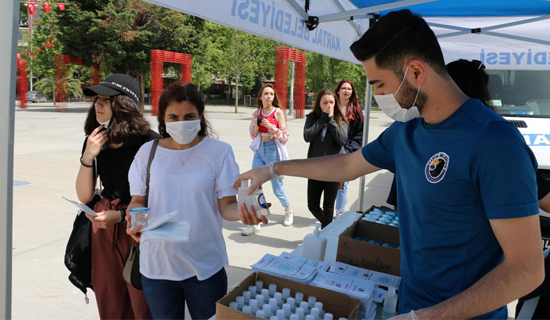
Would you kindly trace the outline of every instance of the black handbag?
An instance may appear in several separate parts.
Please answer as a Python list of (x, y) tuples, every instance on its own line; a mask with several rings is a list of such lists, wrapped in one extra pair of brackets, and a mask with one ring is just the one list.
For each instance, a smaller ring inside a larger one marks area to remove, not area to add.
[[(123, 276), (124, 280), (134, 288), (138, 290), (142, 290), (142, 286), (141, 275), (139, 267), (140, 254), (139, 250), (139, 246), (134, 243), (129, 249), (126, 254), (125, 262), (123, 272)], [(152, 161), (154, 157), (159, 141), (158, 139), (155, 139), (153, 143), (148, 161), (147, 167), (146, 180), (146, 192), (147, 198), (149, 193), (150, 169)]]
[[(68, 278), (70, 282), (82, 291), (86, 296), (87, 288), (93, 289), (91, 281), (91, 222), (81, 210), (77, 215), (73, 224), (73, 228), (66, 247), (64, 258), (64, 263), (68, 270), (71, 272)], [(91, 201), (86, 205), (92, 208), (101, 200), (101, 196), (99, 194), (95, 194)]]

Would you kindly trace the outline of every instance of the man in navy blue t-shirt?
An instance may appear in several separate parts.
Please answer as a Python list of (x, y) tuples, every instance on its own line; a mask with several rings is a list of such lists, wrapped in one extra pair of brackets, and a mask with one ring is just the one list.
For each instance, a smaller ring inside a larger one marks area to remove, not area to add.
[[(376, 140), (355, 153), (314, 159), (285, 161), (252, 170), (239, 176), (234, 186), (244, 179), (252, 179), (251, 191), (277, 174), (303, 177), (323, 181), (348, 181), (383, 168), (396, 173), (401, 244), (401, 284), (399, 290), (399, 319), (463, 319), (470, 318), (507, 319), (506, 304), (536, 289), (544, 278), (543, 257), (540, 245), (540, 232), (535, 172), (536, 160), (517, 129), (477, 100), (469, 99), (457, 86), (447, 73), (441, 49), (433, 32), (422, 18), (405, 10), (390, 13), (371, 26), (361, 39), (351, 46), (352, 53), (362, 62), (369, 82), (374, 88), (374, 97), (381, 109), (396, 121)], [(241, 207), (247, 218), (258, 223), (257, 217)]]

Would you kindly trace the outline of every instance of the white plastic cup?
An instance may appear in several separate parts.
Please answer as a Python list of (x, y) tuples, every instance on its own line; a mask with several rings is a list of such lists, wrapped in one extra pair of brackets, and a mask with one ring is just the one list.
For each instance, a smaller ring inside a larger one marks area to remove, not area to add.
[(287, 304), (289, 304), (291, 308), (291, 312), (295, 312), (296, 308), (296, 302), (294, 298), (293, 297), (289, 297), (287, 300)]
[(245, 305), (244, 307), (243, 305), (242, 312), (248, 314), (252, 314), (251, 307), (247, 305)]
[(135, 228), (140, 225), (144, 227), (147, 226), (149, 209), (148, 207), (137, 207), (128, 210), (130, 214), (131, 219), (132, 229)]
[(299, 293), (298, 291), (295, 295), (296, 306), (297, 305), (298, 307), (303, 300), (304, 296), (304, 294), (300, 292)]
[(325, 313), (324, 318), (324, 320), (333, 320), (333, 314), (331, 313)]
[(259, 280), (257, 280), (255, 284), (256, 288), (257, 288), (257, 292), (261, 292), (261, 291), (263, 288), (263, 281)]
[(310, 309), (314, 307), (314, 305), (317, 300), (318, 299), (314, 296), (310, 296), (309, 298), (308, 296), (308, 306)]
[(282, 309), (278, 309), (276, 312), (276, 315), (279, 320), (285, 320), (285, 314), (283, 310)]
[(251, 309), (251, 314), (253, 314), (254, 315), (258, 309), (258, 301), (256, 299), (252, 299), (249, 301), (249, 305)]
[(290, 292), (291, 292), (289, 288), (283, 288), (282, 292), (282, 296), (284, 300), (287, 300), (290, 296)]
[(238, 310), (238, 303), (233, 301), (234, 302), (230, 302), (229, 305), (231, 309)]
[(270, 284), (269, 287), (269, 293), (271, 297), (273, 297), (275, 293), (276, 291), (277, 293), (277, 285), (275, 284)]

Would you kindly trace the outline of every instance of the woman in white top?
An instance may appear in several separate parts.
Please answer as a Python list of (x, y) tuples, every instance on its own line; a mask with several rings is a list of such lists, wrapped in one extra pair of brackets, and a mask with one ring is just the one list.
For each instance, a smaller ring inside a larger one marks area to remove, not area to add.
[(154, 319), (184, 319), (186, 302), (192, 319), (206, 319), (215, 314), (215, 302), (225, 295), (227, 290), (227, 277), (224, 267), (228, 265), (226, 248), (222, 233), (223, 219), (233, 221), (241, 219), (237, 208), (236, 191), (231, 185), (240, 172), (231, 147), (226, 143), (210, 138), (209, 125), (204, 116), (204, 105), (200, 91), (192, 84), (173, 84), (165, 89), (160, 97), (158, 118), (159, 132), (164, 138), (160, 140), (150, 168), (149, 194), (146, 194), (146, 175), (147, 165), (153, 142), (145, 143), (136, 155), (129, 172), (130, 190), (132, 197), (128, 209), (149, 206), (149, 223), (158, 218), (177, 211), (174, 217), (160, 227), (140, 233), (142, 226), (131, 229), (131, 218), (127, 232), (140, 243), (140, 271), (142, 275), (143, 290)]

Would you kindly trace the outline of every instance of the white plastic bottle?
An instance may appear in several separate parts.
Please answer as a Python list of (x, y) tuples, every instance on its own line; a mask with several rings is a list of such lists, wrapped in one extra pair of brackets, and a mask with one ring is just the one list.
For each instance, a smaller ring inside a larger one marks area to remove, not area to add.
[(324, 260), (327, 243), (327, 238), (320, 236), (320, 225), (316, 224), (309, 225), (315, 227), (314, 232), (305, 236), (303, 241), (302, 250), (301, 256), (308, 259), (312, 259), (320, 261)]
[(237, 196), (239, 212), (240, 212), (241, 205), (244, 203), (248, 206), (246, 207), (249, 208), (251, 200), (249, 196), (247, 195), (248, 187), (249, 187), (248, 180), (242, 180), (241, 183), (240, 187), (238, 189), (238, 194)]
[(266, 200), (262, 190), (258, 188), (250, 195), (250, 205), (254, 205), (258, 217), (259, 219), (261, 215), (268, 216), (270, 215), (270, 211)]
[(382, 319), (388, 319), (396, 315), (397, 299), (396, 288), (394, 287), (389, 287), (383, 305)]

